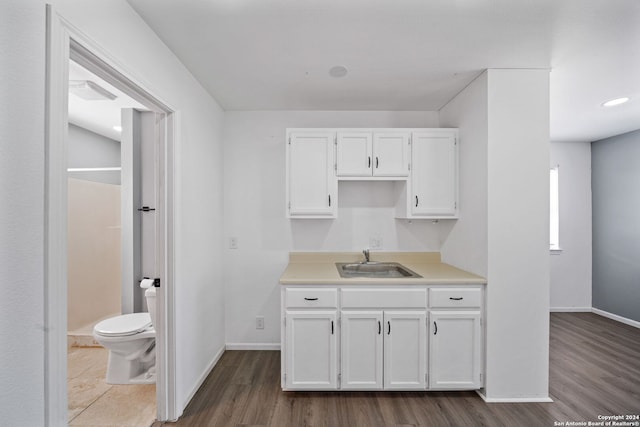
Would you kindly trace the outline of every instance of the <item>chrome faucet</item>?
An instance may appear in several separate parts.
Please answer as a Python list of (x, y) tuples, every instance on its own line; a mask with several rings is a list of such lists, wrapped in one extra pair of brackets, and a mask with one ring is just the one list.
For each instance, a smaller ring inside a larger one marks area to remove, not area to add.
[(363, 252), (365, 259), (365, 263), (369, 263), (370, 261), (370, 254), (369, 249), (365, 249), (361, 252)]

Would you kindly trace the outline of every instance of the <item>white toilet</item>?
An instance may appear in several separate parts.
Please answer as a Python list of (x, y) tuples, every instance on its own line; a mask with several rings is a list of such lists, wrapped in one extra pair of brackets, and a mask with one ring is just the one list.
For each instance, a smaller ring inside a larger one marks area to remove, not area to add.
[(155, 367), (155, 344), (156, 332), (153, 326), (156, 312), (155, 308), (156, 288), (151, 285), (150, 287), (143, 281), (142, 287), (146, 287), (145, 296), (149, 312), (128, 314), (118, 316), (107, 319), (96, 324), (93, 330), (93, 336), (102, 346), (109, 350), (108, 364), (106, 378), (106, 382), (110, 384), (151, 384), (156, 382)]

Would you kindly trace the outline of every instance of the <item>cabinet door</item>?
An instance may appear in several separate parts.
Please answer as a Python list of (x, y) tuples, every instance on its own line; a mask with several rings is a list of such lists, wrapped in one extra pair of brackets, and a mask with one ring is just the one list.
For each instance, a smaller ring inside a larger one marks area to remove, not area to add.
[(426, 389), (426, 311), (384, 311), (384, 389)]
[(409, 176), (409, 132), (382, 132), (373, 134), (373, 176)]
[(411, 177), (412, 197), (410, 201), (412, 215), (419, 216), (452, 217), (457, 216), (457, 145), (455, 133), (417, 133), (412, 134), (412, 166)]
[(370, 390), (377, 389), (382, 389), (383, 359), (383, 318), (382, 311), (342, 311), (341, 316), (341, 388), (347, 390), (366, 389)]
[(336, 153), (336, 174), (339, 176), (372, 176), (372, 134), (369, 132), (340, 132), (337, 134)]
[(430, 389), (477, 389), (481, 387), (480, 368), (481, 354), (480, 350), (481, 342), (480, 311), (432, 311), (430, 315), (429, 350), (429, 375)]
[(310, 218), (335, 217), (337, 212), (336, 181), (333, 174), (334, 160), (333, 150), (334, 132), (295, 132), (290, 134), (287, 146), (288, 196), (288, 217), (306, 217)]
[(286, 311), (286, 364), (285, 381), (287, 389), (298, 389), (302, 390), (315, 389), (337, 389), (337, 348), (336, 311)]

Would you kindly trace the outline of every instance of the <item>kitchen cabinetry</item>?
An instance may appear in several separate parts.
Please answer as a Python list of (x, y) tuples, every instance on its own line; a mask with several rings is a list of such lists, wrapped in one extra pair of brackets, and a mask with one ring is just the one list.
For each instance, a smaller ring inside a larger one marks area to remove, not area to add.
[(337, 196), (338, 182), (347, 180), (368, 181), (397, 181), (398, 201), (396, 208), (396, 217), (418, 219), (458, 218), (458, 129), (441, 128), (431, 129), (408, 128), (395, 129), (342, 128), (338, 129), (287, 129), (287, 218), (337, 218)]
[(385, 311), (384, 316), (385, 324), (387, 328), (384, 345), (384, 388), (400, 390), (415, 389), (426, 389), (426, 311)]
[(405, 218), (456, 218), (458, 214), (458, 178), (457, 129), (432, 129), (412, 133), (411, 152), (411, 175), (406, 184), (402, 183), (404, 194), (399, 200), (399, 216)]
[(286, 363), (288, 367), (286, 382), (287, 388), (294, 389), (337, 389), (337, 362), (336, 327), (337, 318), (336, 311), (288, 311), (286, 315), (287, 341)]
[(312, 131), (308, 132), (292, 132), (287, 134), (287, 218), (335, 218), (337, 211), (337, 184), (334, 174), (334, 132)]
[(409, 176), (410, 132), (393, 132), (385, 131), (383, 132), (338, 132), (336, 146), (336, 174), (339, 180), (343, 177), (405, 177)]
[(481, 294), (480, 289), (457, 289), (436, 288), (430, 289), (429, 302), (430, 309), (429, 334), (429, 371), (430, 389), (476, 389), (482, 387), (481, 366)]
[(426, 345), (426, 311), (379, 311), (341, 311), (341, 318), (341, 389), (348, 390), (367, 389), (365, 390), (387, 389), (392, 390), (425, 389)]
[(287, 389), (311, 390), (318, 389), (328, 390), (337, 388), (337, 366), (338, 361), (337, 332), (337, 289), (318, 289), (310, 288), (308, 289), (292, 289), (286, 295), (284, 301), (286, 308), (284, 323), (284, 328), (286, 332), (286, 346), (283, 350), (285, 363), (288, 369), (286, 375), (283, 379)]

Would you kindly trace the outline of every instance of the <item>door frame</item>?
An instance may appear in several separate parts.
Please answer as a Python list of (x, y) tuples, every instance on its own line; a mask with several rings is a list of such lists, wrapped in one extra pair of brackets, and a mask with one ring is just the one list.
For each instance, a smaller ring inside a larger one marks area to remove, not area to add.
[(158, 217), (158, 268), (162, 284), (157, 293), (156, 360), (157, 371), (156, 394), (158, 421), (177, 421), (180, 409), (176, 400), (176, 363), (174, 276), (174, 150), (178, 145), (179, 113), (157, 97), (111, 56), (88, 37), (57, 13), (53, 6), (47, 4), (45, 135), (45, 257), (44, 322), (45, 326), (44, 377), (45, 426), (67, 425), (67, 189), (68, 61), (72, 59), (130, 96), (161, 115), (158, 164), (159, 195), (156, 210)]

